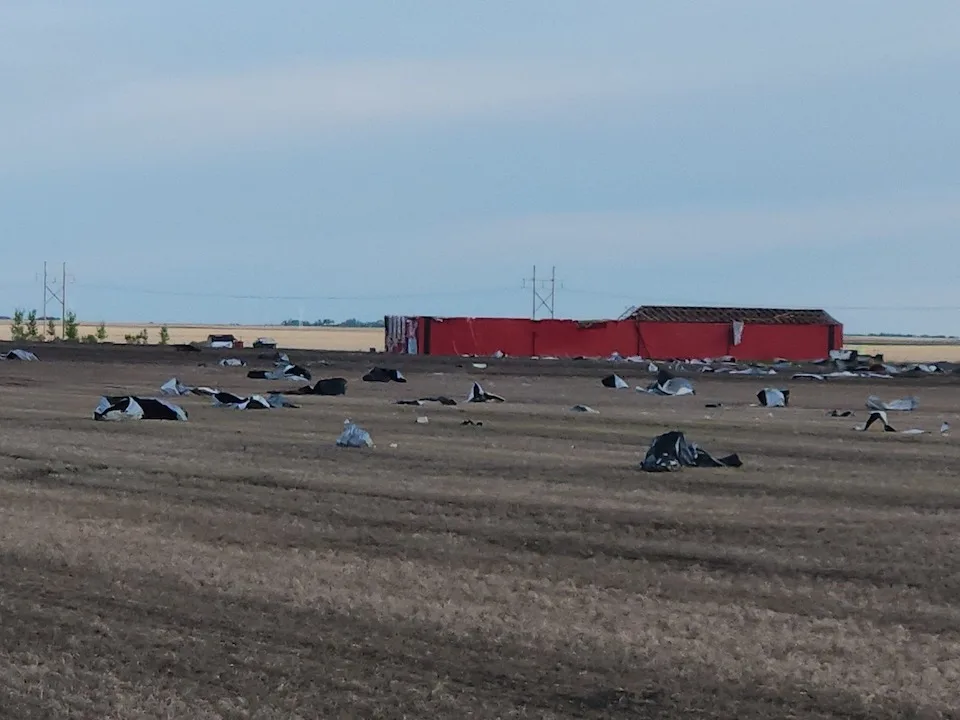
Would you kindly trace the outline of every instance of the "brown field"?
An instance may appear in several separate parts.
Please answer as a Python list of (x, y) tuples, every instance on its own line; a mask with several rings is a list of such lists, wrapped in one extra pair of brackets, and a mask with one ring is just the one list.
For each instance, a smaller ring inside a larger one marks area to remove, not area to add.
[[(659, 398), (599, 387), (604, 370), (581, 363), (498, 363), (483, 371), (433, 359), (406, 359), (407, 385), (361, 384), (367, 358), (338, 356), (314, 375), (350, 378), (347, 398), (302, 398), (302, 409), (242, 412), (211, 408), (207, 398), (182, 398), (190, 422), (95, 423), (89, 416), (101, 392), (152, 393), (168, 377), (245, 392), (274, 387), (161, 348), (69, 348), (41, 363), (0, 362), (0, 717), (9, 718), (637, 718), (850, 718), (957, 717), (960, 672), (960, 444), (935, 432), (942, 419), (956, 420), (960, 389), (952, 378), (793, 384), (792, 407), (773, 411), (748, 406), (764, 379), (698, 377), (696, 397)], [(635, 469), (651, 437), (675, 427), (715, 453), (741, 452), (745, 468), (648, 475)], [(853, 433), (871, 391), (888, 398), (917, 394), (922, 410), (892, 417), (896, 424), (934, 429), (932, 436)], [(393, 405), (395, 399), (442, 392), (463, 398), (473, 377), (510, 400), (505, 405), (412, 408)], [(333, 447), (345, 417), (369, 428), (377, 447), (360, 451)], [(648, 382), (637, 368), (618, 369), (633, 385)], [(575, 402), (600, 409), (597, 417), (567, 412)], [(827, 418), (830, 408), (856, 409), (857, 418)], [(461, 427), (464, 417), (483, 421), (483, 427)], [(704, 409), (714, 399), (728, 407)]]

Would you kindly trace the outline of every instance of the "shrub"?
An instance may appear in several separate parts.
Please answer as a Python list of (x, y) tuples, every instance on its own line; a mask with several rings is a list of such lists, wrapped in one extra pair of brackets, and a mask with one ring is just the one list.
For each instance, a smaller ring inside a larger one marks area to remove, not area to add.
[(26, 331), (27, 337), (26, 339), (35, 340), (41, 340), (42, 338), (39, 330), (37, 314), (36, 310), (31, 310), (27, 315)]
[(106, 341), (108, 336), (107, 330), (103, 321), (98, 326), (96, 332), (96, 341), (102, 342)]
[(25, 320), (25, 314), (24, 310), (17, 308), (14, 313), (11, 323), (11, 338), (15, 341), (25, 341), (28, 337), (27, 329), (24, 324)]
[(167, 345), (170, 340), (168, 326), (164, 325), (160, 327), (159, 342), (160, 345)]
[(66, 314), (64, 321), (64, 337), (66, 340), (75, 342), (79, 340), (79, 331), (76, 314), (71, 311)]
[(138, 334), (127, 334), (124, 336), (127, 343), (129, 344), (144, 345), (148, 343), (148, 332), (146, 329), (142, 329)]
[(54, 320), (51, 318), (47, 318), (46, 333), (51, 339), (56, 339), (56, 326)]
[(88, 334), (81, 339), (81, 343), (87, 343), (96, 344), (100, 342), (97, 336), (93, 334)]

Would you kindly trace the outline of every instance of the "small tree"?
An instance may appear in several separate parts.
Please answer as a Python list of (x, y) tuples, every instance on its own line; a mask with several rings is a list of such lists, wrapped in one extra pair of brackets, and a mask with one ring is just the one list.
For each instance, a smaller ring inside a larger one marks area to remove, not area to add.
[(107, 340), (108, 335), (106, 327), (104, 322), (101, 322), (98, 326), (96, 332), (96, 340), (99, 342), (103, 342)]
[[(160, 345), (167, 345), (170, 340), (168, 326), (164, 325), (160, 327), (159, 342)], [(144, 334), (146, 331), (144, 329)]]
[(42, 339), (39, 329), (37, 314), (36, 310), (31, 310), (27, 315), (27, 319), (26, 332), (29, 340), (38, 340)]
[(14, 312), (11, 324), (11, 337), (13, 341), (25, 341), (28, 337), (27, 329), (24, 324), (25, 320), (25, 314), (24, 310), (17, 308)]
[(66, 314), (64, 321), (64, 335), (65, 339), (74, 342), (79, 341), (79, 329), (76, 315), (72, 310)]
[(51, 340), (56, 338), (56, 326), (54, 320), (51, 318), (47, 318), (46, 333)]

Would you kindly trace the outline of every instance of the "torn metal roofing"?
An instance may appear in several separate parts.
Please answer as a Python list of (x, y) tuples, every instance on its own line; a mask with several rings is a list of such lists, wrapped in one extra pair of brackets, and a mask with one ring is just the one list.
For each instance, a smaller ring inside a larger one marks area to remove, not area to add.
[(727, 323), (738, 321), (748, 324), (807, 325), (839, 325), (838, 321), (825, 311), (820, 309), (793, 309), (669, 306), (639, 306), (628, 315), (629, 319), (648, 322), (707, 323)]

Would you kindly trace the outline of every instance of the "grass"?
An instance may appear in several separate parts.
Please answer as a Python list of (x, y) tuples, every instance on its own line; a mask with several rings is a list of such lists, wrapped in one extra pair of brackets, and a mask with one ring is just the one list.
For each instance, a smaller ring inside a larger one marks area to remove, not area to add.
[[(793, 407), (775, 412), (747, 405), (759, 385), (753, 379), (698, 379), (698, 396), (673, 400), (602, 389), (596, 379), (488, 374), (479, 379), (511, 402), (492, 407), (410, 408), (390, 404), (401, 397), (438, 393), (465, 396), (471, 378), (451, 363), (443, 375), (419, 372), (410, 360), (407, 386), (360, 384), (361, 365), (314, 370), (351, 378), (346, 398), (304, 398), (302, 409), (242, 413), (211, 408), (205, 398), (185, 398), (190, 423), (99, 424), (87, 419), (99, 394), (110, 385), (147, 393), (169, 377), (246, 392), (265, 388), (240, 370), (184, 365), (129, 366), (61, 362), (0, 366), (0, 630), (0, 717), (211, 718), (421, 717), (840, 718), (949, 717), (960, 685), (960, 492), (955, 481), (960, 449), (948, 436), (861, 435), (850, 430), (858, 419), (825, 418), (828, 407), (862, 408), (866, 394), (918, 394), (922, 409), (897, 422), (937, 429), (941, 418), (954, 420), (959, 390), (940, 384), (794, 384)], [(643, 476), (635, 468), (651, 436), (677, 426), (715, 452), (741, 451), (744, 469)], [(377, 447), (359, 452), (332, 446), (346, 416), (370, 429)], [(564, 410), (578, 401), (597, 407), (601, 416), (580, 416)], [(485, 421), (481, 428), (460, 426), (465, 416)], [(706, 400), (721, 400), (728, 408), (706, 411)]]

